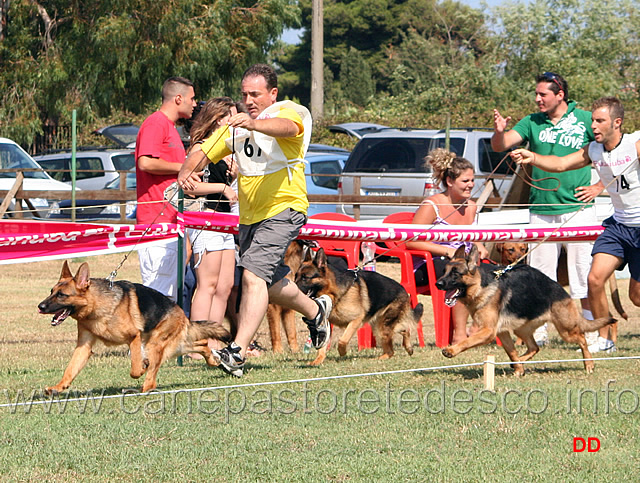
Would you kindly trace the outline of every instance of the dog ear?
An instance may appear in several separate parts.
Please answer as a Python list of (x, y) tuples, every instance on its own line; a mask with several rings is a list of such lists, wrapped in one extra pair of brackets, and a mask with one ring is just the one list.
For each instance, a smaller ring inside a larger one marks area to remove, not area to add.
[[(469, 253), (466, 258), (467, 258), (467, 266), (469, 271), (473, 274), (477, 268), (479, 261), (479, 251), (477, 245), (473, 244), (471, 249)], [(465, 247), (459, 247), (464, 248)]]
[(317, 252), (316, 254), (315, 261), (315, 265), (316, 265), (318, 269), (322, 270), (326, 269), (327, 263), (327, 258), (326, 254), (323, 249), (324, 248), (320, 248)]
[(74, 278), (76, 284), (79, 288), (84, 289), (88, 288), (90, 284), (89, 268), (88, 263), (84, 262), (79, 268)]
[(495, 246), (495, 248), (497, 252), (502, 254), (504, 246), (504, 243), (496, 243)]
[(455, 251), (453, 259), (461, 258), (465, 258), (465, 248), (463, 244), (462, 246), (458, 247), (459, 248)]
[(314, 254), (312, 249), (308, 246), (307, 245), (304, 249), (305, 254), (303, 260), (303, 262), (308, 262), (313, 261), (314, 258)]
[(67, 261), (65, 260), (62, 267), (62, 271), (60, 276), (60, 280), (65, 279), (69, 279), (73, 278), (73, 276), (71, 272)]

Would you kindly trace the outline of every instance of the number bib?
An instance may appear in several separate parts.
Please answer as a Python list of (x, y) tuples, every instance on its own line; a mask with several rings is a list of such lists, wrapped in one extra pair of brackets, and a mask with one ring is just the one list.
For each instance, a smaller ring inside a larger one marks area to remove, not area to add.
[(255, 131), (251, 131), (241, 128), (230, 129), (231, 137), (225, 140), (226, 146), (235, 153), (235, 158), (238, 164), (239, 173), (244, 176), (261, 176), (279, 171), (287, 168), (291, 180), (291, 169), (303, 160), (310, 142), (312, 127), (311, 115), (306, 108), (290, 101), (281, 101), (272, 105), (260, 114), (257, 119), (268, 119), (276, 117), (280, 110), (286, 108), (294, 110), (300, 117), (304, 126), (303, 145), (300, 155), (294, 158), (288, 159), (278, 142), (277, 138)]
[(624, 134), (620, 144), (610, 152), (606, 151), (603, 145), (594, 141), (589, 144), (588, 153), (591, 160), (609, 194), (614, 208), (614, 218), (620, 223), (630, 226), (640, 226), (640, 166), (638, 162), (636, 143), (640, 138), (640, 132), (635, 132), (631, 134)]

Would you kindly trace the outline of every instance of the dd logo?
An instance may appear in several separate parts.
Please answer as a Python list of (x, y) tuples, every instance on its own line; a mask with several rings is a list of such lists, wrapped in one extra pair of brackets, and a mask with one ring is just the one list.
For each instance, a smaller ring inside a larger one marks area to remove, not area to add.
[(600, 449), (600, 439), (593, 437), (589, 437), (585, 442), (585, 439), (580, 437), (573, 437), (573, 453), (586, 451), (585, 449), (589, 452), (598, 452)]

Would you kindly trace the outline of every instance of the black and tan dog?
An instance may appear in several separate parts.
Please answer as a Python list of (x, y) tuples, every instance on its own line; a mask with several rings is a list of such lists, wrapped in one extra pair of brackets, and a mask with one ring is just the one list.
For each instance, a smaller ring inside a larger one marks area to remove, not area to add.
[[(534, 330), (546, 322), (553, 323), (559, 334), (565, 341), (578, 344), (585, 359), (592, 359), (583, 333), (593, 331), (616, 321), (609, 317), (589, 321), (584, 318), (567, 292), (558, 284), (538, 270), (526, 265), (518, 265), (496, 277), (496, 266), (478, 264), (478, 252), (475, 245), (469, 254), (465, 255), (464, 247), (460, 247), (446, 267), (445, 272), (436, 282), (438, 289), (446, 291), (446, 302), (452, 306), (457, 299), (468, 308), (478, 329), (474, 334), (457, 344), (444, 348), (442, 352), (447, 357), (453, 357), (470, 348), (489, 343), (498, 337), (514, 366), (516, 375), (524, 375), (523, 365), (517, 363), (530, 359), (540, 350), (533, 337)], [(522, 355), (518, 354), (511, 336), (511, 332), (522, 339), (528, 350)], [(584, 365), (588, 374), (593, 371), (594, 363), (590, 360), (585, 360)]]
[[(376, 272), (359, 270), (344, 270), (329, 265), (324, 249), (320, 248), (314, 258), (310, 250), (296, 275), (295, 280), (301, 291), (312, 297), (327, 294), (332, 298), (333, 306), (329, 319), (333, 325), (346, 328), (338, 343), (338, 351), (341, 356), (346, 355), (349, 341), (360, 327), (367, 322), (371, 325), (377, 339), (382, 342), (383, 354), (379, 359), (387, 359), (393, 356), (393, 336), (395, 332), (402, 335), (404, 349), (412, 356), (413, 350), (410, 340), (411, 329), (416, 327), (418, 321), (422, 315), (423, 308), (421, 303), (412, 310), (409, 296), (404, 288), (394, 280)], [(318, 355), (311, 365), (320, 365), (326, 357), (326, 348), (318, 351)]]
[(70, 316), (76, 320), (78, 332), (76, 348), (60, 382), (54, 386), (45, 389), (48, 394), (61, 392), (67, 389), (92, 355), (92, 348), (98, 340), (109, 346), (127, 344), (131, 354), (131, 378), (138, 378), (147, 373), (142, 390), (146, 392), (155, 389), (157, 372), (162, 363), (172, 356), (194, 352), (202, 354), (209, 365), (217, 365), (207, 344), (208, 337), (230, 342), (230, 333), (218, 322), (190, 322), (180, 307), (160, 292), (142, 285), (125, 281), (110, 282), (105, 279), (89, 278), (89, 268), (87, 263), (82, 263), (74, 277), (65, 260), (59, 281), (51, 290), (51, 295), (37, 305), (41, 314), (55, 314), (50, 324), (57, 326)]
[[(512, 242), (506, 242), (502, 243), (496, 243), (495, 248), (501, 256), (501, 265), (508, 265), (519, 261), (519, 263), (527, 263), (522, 257), (528, 253), (528, 246), (526, 243)], [(616, 311), (623, 319), (628, 320), (628, 315), (622, 305), (616, 277), (613, 273), (609, 279), (610, 299)], [(566, 252), (563, 250), (558, 260), (557, 277), (558, 283), (563, 286), (569, 286)], [(610, 339), (615, 343), (617, 340), (617, 322), (610, 326)]]

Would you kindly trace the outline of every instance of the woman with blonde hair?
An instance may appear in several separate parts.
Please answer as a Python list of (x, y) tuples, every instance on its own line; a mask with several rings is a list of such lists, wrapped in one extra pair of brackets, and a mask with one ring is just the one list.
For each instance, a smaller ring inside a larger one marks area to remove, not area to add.
[[(193, 253), (196, 278), (196, 289), (192, 300), (190, 320), (212, 320), (223, 322), (228, 299), (234, 284), (235, 258), (236, 247), (233, 235), (206, 230), (188, 229), (188, 234)], [(237, 190), (232, 187), (237, 176), (237, 169), (231, 155), (216, 164), (211, 163), (206, 167), (200, 183), (196, 183), (195, 188), (184, 192), (192, 196), (205, 196), (209, 200), (206, 205), (206, 211), (227, 212), (237, 212)], [(229, 118), (237, 113), (236, 104), (230, 97), (220, 97), (209, 100), (205, 103), (196, 117), (190, 130), (191, 142), (189, 153), (201, 151), (202, 142), (221, 127), (226, 125)]]
[[(477, 205), (471, 198), (474, 185), (474, 169), (472, 164), (466, 159), (444, 149), (439, 148), (430, 152), (425, 159), (425, 166), (431, 166), (438, 185), (444, 190), (424, 200), (416, 212), (413, 219), (413, 224), (438, 225), (471, 225), (476, 223), (477, 211)], [(436, 276), (440, 277), (444, 272), (444, 268), (459, 247), (463, 245), (468, 253), (473, 244), (469, 242), (443, 242), (413, 241), (407, 243), (407, 248), (414, 250), (423, 250), (432, 253)], [(457, 343), (467, 337), (466, 325), (469, 314), (464, 304), (458, 303), (452, 308), (452, 315), (454, 324), (453, 343)], [(417, 285), (424, 285), (428, 283), (424, 258), (414, 257), (414, 269)], [(480, 258), (488, 258), (488, 252), (481, 243), (476, 243), (480, 253)]]

